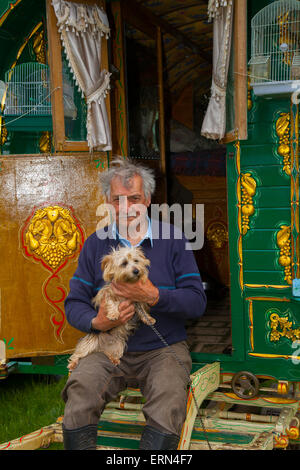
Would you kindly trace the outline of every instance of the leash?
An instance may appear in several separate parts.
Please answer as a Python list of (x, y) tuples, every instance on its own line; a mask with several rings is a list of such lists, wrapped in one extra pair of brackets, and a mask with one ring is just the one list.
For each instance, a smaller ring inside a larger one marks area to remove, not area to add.
[[(195, 396), (194, 390), (192, 386), (192, 381), (190, 377), (190, 373), (187, 369), (186, 367), (178, 356), (173, 348), (169, 345), (165, 339), (157, 329), (154, 325), (149, 325), (148, 324), (155, 333), (166, 347), (168, 347), (174, 356), (177, 362), (182, 366), (186, 373), (188, 378), (188, 384), (190, 387), (194, 402), (197, 409), (197, 416), (199, 417), (204, 433), (205, 437), (209, 450), (213, 450), (207, 436), (207, 431), (203, 421), (200, 413), (200, 409), (198, 405), (197, 400)], [(137, 303), (136, 306), (143, 315), (145, 315), (143, 311)]]

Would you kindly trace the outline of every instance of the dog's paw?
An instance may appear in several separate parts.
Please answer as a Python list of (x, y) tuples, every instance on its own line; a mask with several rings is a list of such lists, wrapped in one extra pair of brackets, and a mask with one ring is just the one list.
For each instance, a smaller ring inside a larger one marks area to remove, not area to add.
[(111, 355), (106, 354), (107, 356), (114, 365), (119, 365), (120, 363), (120, 358), (115, 357)]
[(75, 361), (71, 361), (68, 365), (67, 367), (69, 371), (73, 371), (77, 366), (78, 365), (78, 361), (74, 360)]
[(109, 312), (111, 313), (107, 313), (106, 317), (108, 317), (106, 318), (112, 321), (115, 321), (119, 319), (120, 314), (119, 312), (113, 313)]

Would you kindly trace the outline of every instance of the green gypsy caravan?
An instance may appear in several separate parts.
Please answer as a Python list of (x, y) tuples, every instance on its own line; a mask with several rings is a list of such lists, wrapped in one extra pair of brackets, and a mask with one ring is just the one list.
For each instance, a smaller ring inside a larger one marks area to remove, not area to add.
[[(67, 324), (63, 305), (83, 242), (101, 222), (102, 195), (98, 185), (99, 174), (108, 168), (113, 155), (128, 156), (154, 169), (158, 180), (155, 202), (191, 206), (193, 210), (193, 227), (197, 227), (197, 206), (204, 205), (204, 244), (195, 254), (208, 298), (207, 310), (200, 320), (186, 324), (193, 366), (188, 396), (187, 415), (178, 449), (239, 449), (258, 450), (295, 448), (299, 445), (300, 321), (299, 116), (300, 84), (300, 2), (296, 0), (187, 0), (181, 1), (169, 0), (2, 0), (0, 8), (0, 240), (0, 378), (8, 380), (11, 373), (68, 375), (67, 361), (81, 334)], [(98, 449), (137, 449), (144, 422), (142, 394), (136, 389), (127, 389), (104, 410), (98, 429)], [(56, 423), (10, 442), (2, 443), (0, 449), (35, 449), (62, 439), (61, 420), (59, 416)], [(100, 122), (93, 118), (95, 109), (102, 117)], [(82, 49), (82, 36), (91, 47)], [(87, 84), (86, 75), (93, 77), (91, 88)], [(79, 58), (84, 62), (83, 71), (78, 69)]]

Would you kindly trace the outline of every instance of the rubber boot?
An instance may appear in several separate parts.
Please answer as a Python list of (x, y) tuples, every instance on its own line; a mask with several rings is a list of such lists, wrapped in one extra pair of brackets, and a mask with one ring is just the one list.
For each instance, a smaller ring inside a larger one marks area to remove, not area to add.
[(97, 438), (97, 425), (89, 425), (79, 428), (70, 430), (66, 429), (63, 424), (62, 428), (63, 430), (63, 434), (64, 450), (96, 450)]
[(177, 435), (170, 434), (166, 434), (159, 431), (151, 426), (146, 425), (144, 429), (141, 437), (139, 449), (142, 450), (176, 450), (180, 439)]

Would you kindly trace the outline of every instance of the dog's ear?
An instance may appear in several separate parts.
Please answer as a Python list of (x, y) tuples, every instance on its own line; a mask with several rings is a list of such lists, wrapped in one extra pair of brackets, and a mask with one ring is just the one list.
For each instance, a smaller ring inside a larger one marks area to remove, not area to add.
[(112, 273), (110, 268), (112, 257), (111, 255), (106, 255), (102, 260), (101, 267), (103, 278), (106, 282), (111, 281), (112, 281), (113, 277), (113, 273)]
[(105, 269), (109, 261), (110, 255), (105, 255), (107, 256), (103, 257), (101, 264), (101, 268), (102, 272), (106, 270)]
[(140, 247), (137, 247), (136, 250), (143, 261), (145, 265), (146, 266), (150, 266), (150, 260), (147, 258), (146, 257), (143, 251)]

